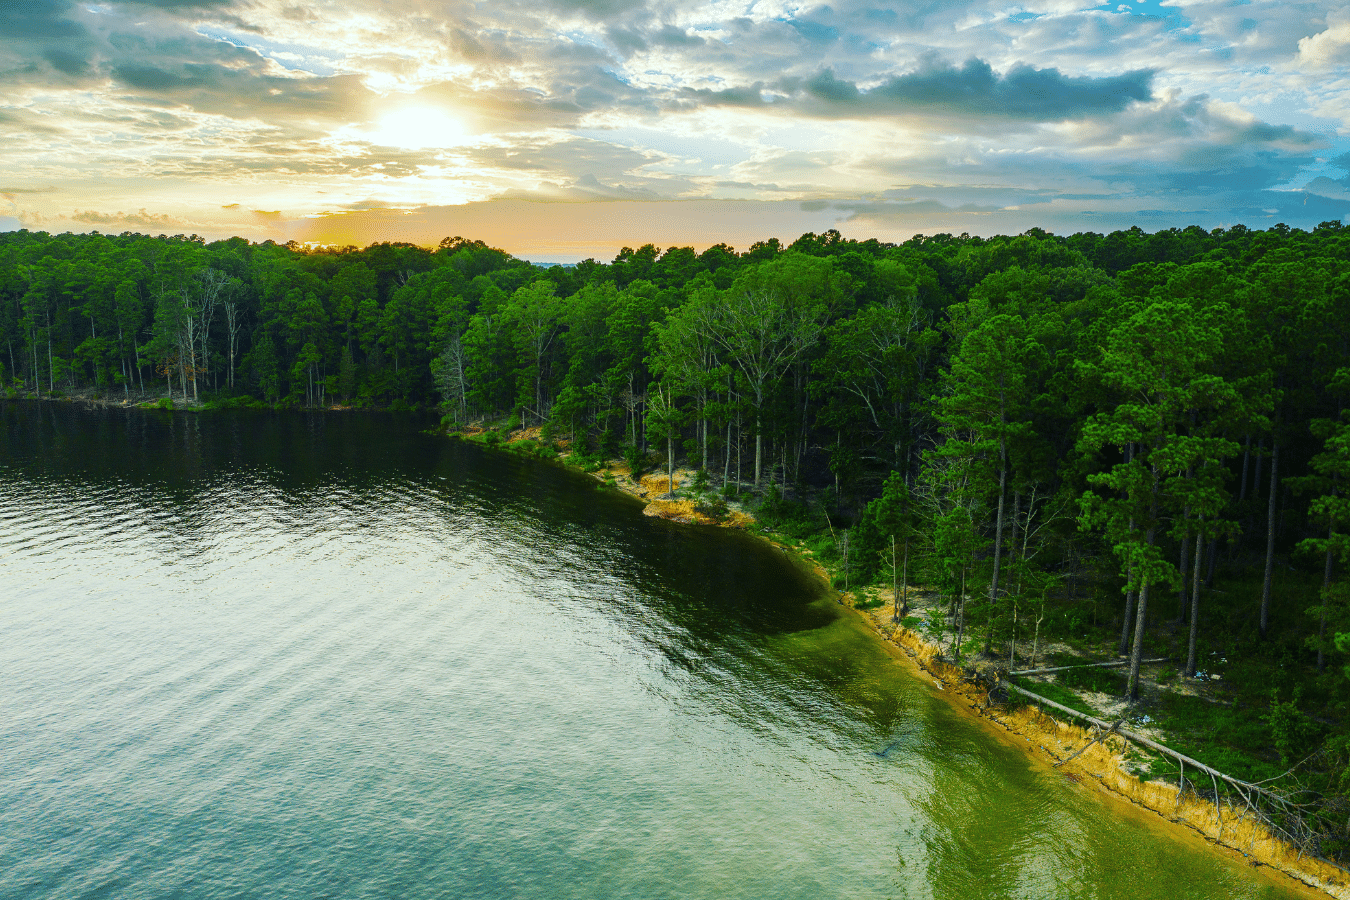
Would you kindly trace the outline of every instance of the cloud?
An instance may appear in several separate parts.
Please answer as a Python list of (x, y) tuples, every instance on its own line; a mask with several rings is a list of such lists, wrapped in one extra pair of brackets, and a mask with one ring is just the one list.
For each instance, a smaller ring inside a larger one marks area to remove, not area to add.
[(1298, 40), (1296, 63), (1300, 67), (1316, 71), (1323, 71), (1350, 63), (1350, 6), (1327, 13), (1325, 30)]
[(771, 85), (763, 82), (720, 90), (686, 89), (681, 96), (701, 104), (786, 110), (796, 114), (830, 118), (854, 118), (921, 114), (945, 118), (978, 117), (1046, 122), (1086, 118), (1120, 112), (1132, 103), (1152, 100), (1152, 70), (1143, 69), (1107, 77), (1067, 77), (1056, 69), (1039, 69), (1020, 63), (998, 76), (987, 62), (972, 57), (959, 68), (932, 58), (915, 71), (885, 79), (871, 88), (860, 88), (856, 82), (839, 78), (828, 68), (807, 79), (784, 78)]
[(82, 37), (87, 33), (82, 25), (70, 18), (73, 4), (60, 0), (25, 0), (25, 2), (7, 3), (0, 5), (0, 29), (12, 40), (68, 40)]
[(1350, 179), (1334, 179), (1324, 176), (1320, 176), (1304, 184), (1303, 191), (1330, 199), (1343, 200), (1350, 200)]
[(146, 228), (155, 229), (182, 229), (191, 227), (192, 223), (184, 218), (171, 215), (153, 214), (142, 208), (136, 213), (103, 213), (90, 210), (76, 210), (68, 217), (71, 221), (90, 225)]
[[(335, 0), (321, 5), (302, 0), (30, 0), (0, 5), (0, 169), (9, 185), (56, 187), (52, 194), (11, 194), (27, 215), (92, 227), (127, 223), (135, 216), (170, 216), (183, 224), (138, 225), (176, 230), (237, 227), (272, 236), (306, 214), (358, 215), (394, 227), (421, 209), (461, 209), (472, 200), (503, 210), (524, 198), (586, 208), (727, 211), (719, 202), (762, 202), (820, 228), (839, 220), (894, 229), (921, 221), (1019, 224), (1036, 216), (1106, 218), (1266, 217), (1342, 201), (1338, 177), (1321, 161), (1350, 149), (1334, 128), (1350, 119), (1349, 12), (1315, 0), (1240, 4), (1227, 0), (1170, 0), (1166, 7), (1100, 8), (1066, 0), (932, 0), (919, 5), (840, 0), (819, 4), (577, 0)], [(381, 117), (406, 108), (451, 122), (463, 137), (382, 145)], [(100, 210), (145, 208), (144, 213), (67, 213), (76, 203)], [(526, 217), (541, 228), (562, 222), (551, 215)]]

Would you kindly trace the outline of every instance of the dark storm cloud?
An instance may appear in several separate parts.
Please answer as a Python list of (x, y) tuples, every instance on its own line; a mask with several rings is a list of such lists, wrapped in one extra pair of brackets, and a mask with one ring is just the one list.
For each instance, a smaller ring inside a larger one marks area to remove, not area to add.
[(886, 79), (874, 87), (860, 89), (856, 82), (839, 78), (828, 68), (807, 79), (784, 78), (773, 84), (763, 83), (720, 90), (684, 90), (682, 97), (696, 104), (772, 108), (823, 118), (851, 118), (922, 114), (1048, 122), (1103, 116), (1118, 112), (1131, 104), (1152, 99), (1153, 70), (1136, 70), (1115, 77), (1067, 77), (1056, 69), (1039, 69), (1019, 63), (998, 76), (987, 62), (972, 58), (958, 68), (941, 61), (930, 61), (916, 71)]

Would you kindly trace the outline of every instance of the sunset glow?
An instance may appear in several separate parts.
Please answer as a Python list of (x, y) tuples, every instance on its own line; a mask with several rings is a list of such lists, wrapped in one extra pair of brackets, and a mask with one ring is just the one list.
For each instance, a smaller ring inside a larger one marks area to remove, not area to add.
[(371, 143), (408, 150), (441, 149), (453, 147), (463, 141), (465, 134), (462, 125), (439, 109), (424, 107), (405, 107), (386, 114), (379, 119), (377, 129), (370, 135)]
[(897, 241), (918, 232), (1108, 231), (1124, 227), (1315, 225), (1349, 213), (1350, 21), (1334, 4), (1177, 0), (1104, 5), (1070, 2), (799, 5), (757, 2), (687, 6), (559, 0), (526, 3), (346, 0), (321, 6), (283, 0), (145, 0), (88, 5), (44, 0), (0, 6), (0, 228), (163, 232), (285, 240), (382, 240), (390, 227), (433, 243), (458, 221), (482, 225), (519, 254), (610, 255), (618, 246), (586, 233), (613, 203), (646, 205), (625, 242), (713, 244), (736, 222), (730, 242), (739, 246), (800, 227)]

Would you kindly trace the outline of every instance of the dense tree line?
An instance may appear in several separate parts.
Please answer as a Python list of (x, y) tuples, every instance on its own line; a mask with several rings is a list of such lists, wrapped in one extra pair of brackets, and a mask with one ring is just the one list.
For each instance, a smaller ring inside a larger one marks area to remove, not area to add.
[[(1315, 229), (1125, 231), (1062, 237), (1035, 230), (1014, 237), (919, 236), (900, 244), (846, 240), (833, 231), (748, 248), (626, 248), (612, 261), (540, 268), (474, 241), (450, 237), (434, 249), (382, 242), (358, 251), (165, 236), (0, 234), (0, 359), (9, 389), (39, 396), (78, 389), (191, 401), (249, 398), (283, 406), (440, 406), (452, 422), (507, 418), (595, 452), (682, 461), (733, 492), (747, 491), (780, 513), (806, 496), (848, 539), (844, 576), (859, 584), (888, 579), (900, 553), (945, 592), (956, 643), (992, 652), (1051, 599), (1093, 597), (1092, 615), (1119, 629), (1118, 649), (1133, 656), (1126, 690), (1134, 695), (1149, 628), (1165, 622), (1182, 627), (1186, 674), (1194, 676), (1215, 645), (1204, 623), (1221, 621), (1308, 675), (1298, 686), (1321, 698), (1318, 710), (1341, 717), (1350, 637), (1345, 569), (1350, 557), (1350, 228), (1327, 222)], [(1305, 609), (1278, 600), (1276, 574), (1293, 568), (1319, 580)], [(1249, 578), (1259, 599), (1242, 608), (1215, 590), (1216, 572)], [(1333, 737), (1325, 750), (1345, 763), (1346, 745)]]

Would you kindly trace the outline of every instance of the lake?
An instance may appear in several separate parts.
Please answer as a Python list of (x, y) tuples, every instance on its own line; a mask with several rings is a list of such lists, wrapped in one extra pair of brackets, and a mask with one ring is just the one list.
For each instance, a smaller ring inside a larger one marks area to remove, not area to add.
[(433, 419), (381, 413), (178, 413), (0, 402), (0, 898), (954, 898), (1229, 898), (1305, 896), (1190, 837), (1073, 784), (957, 712), (783, 553), (742, 533), (644, 518), (639, 505), (572, 471), (424, 433)]

